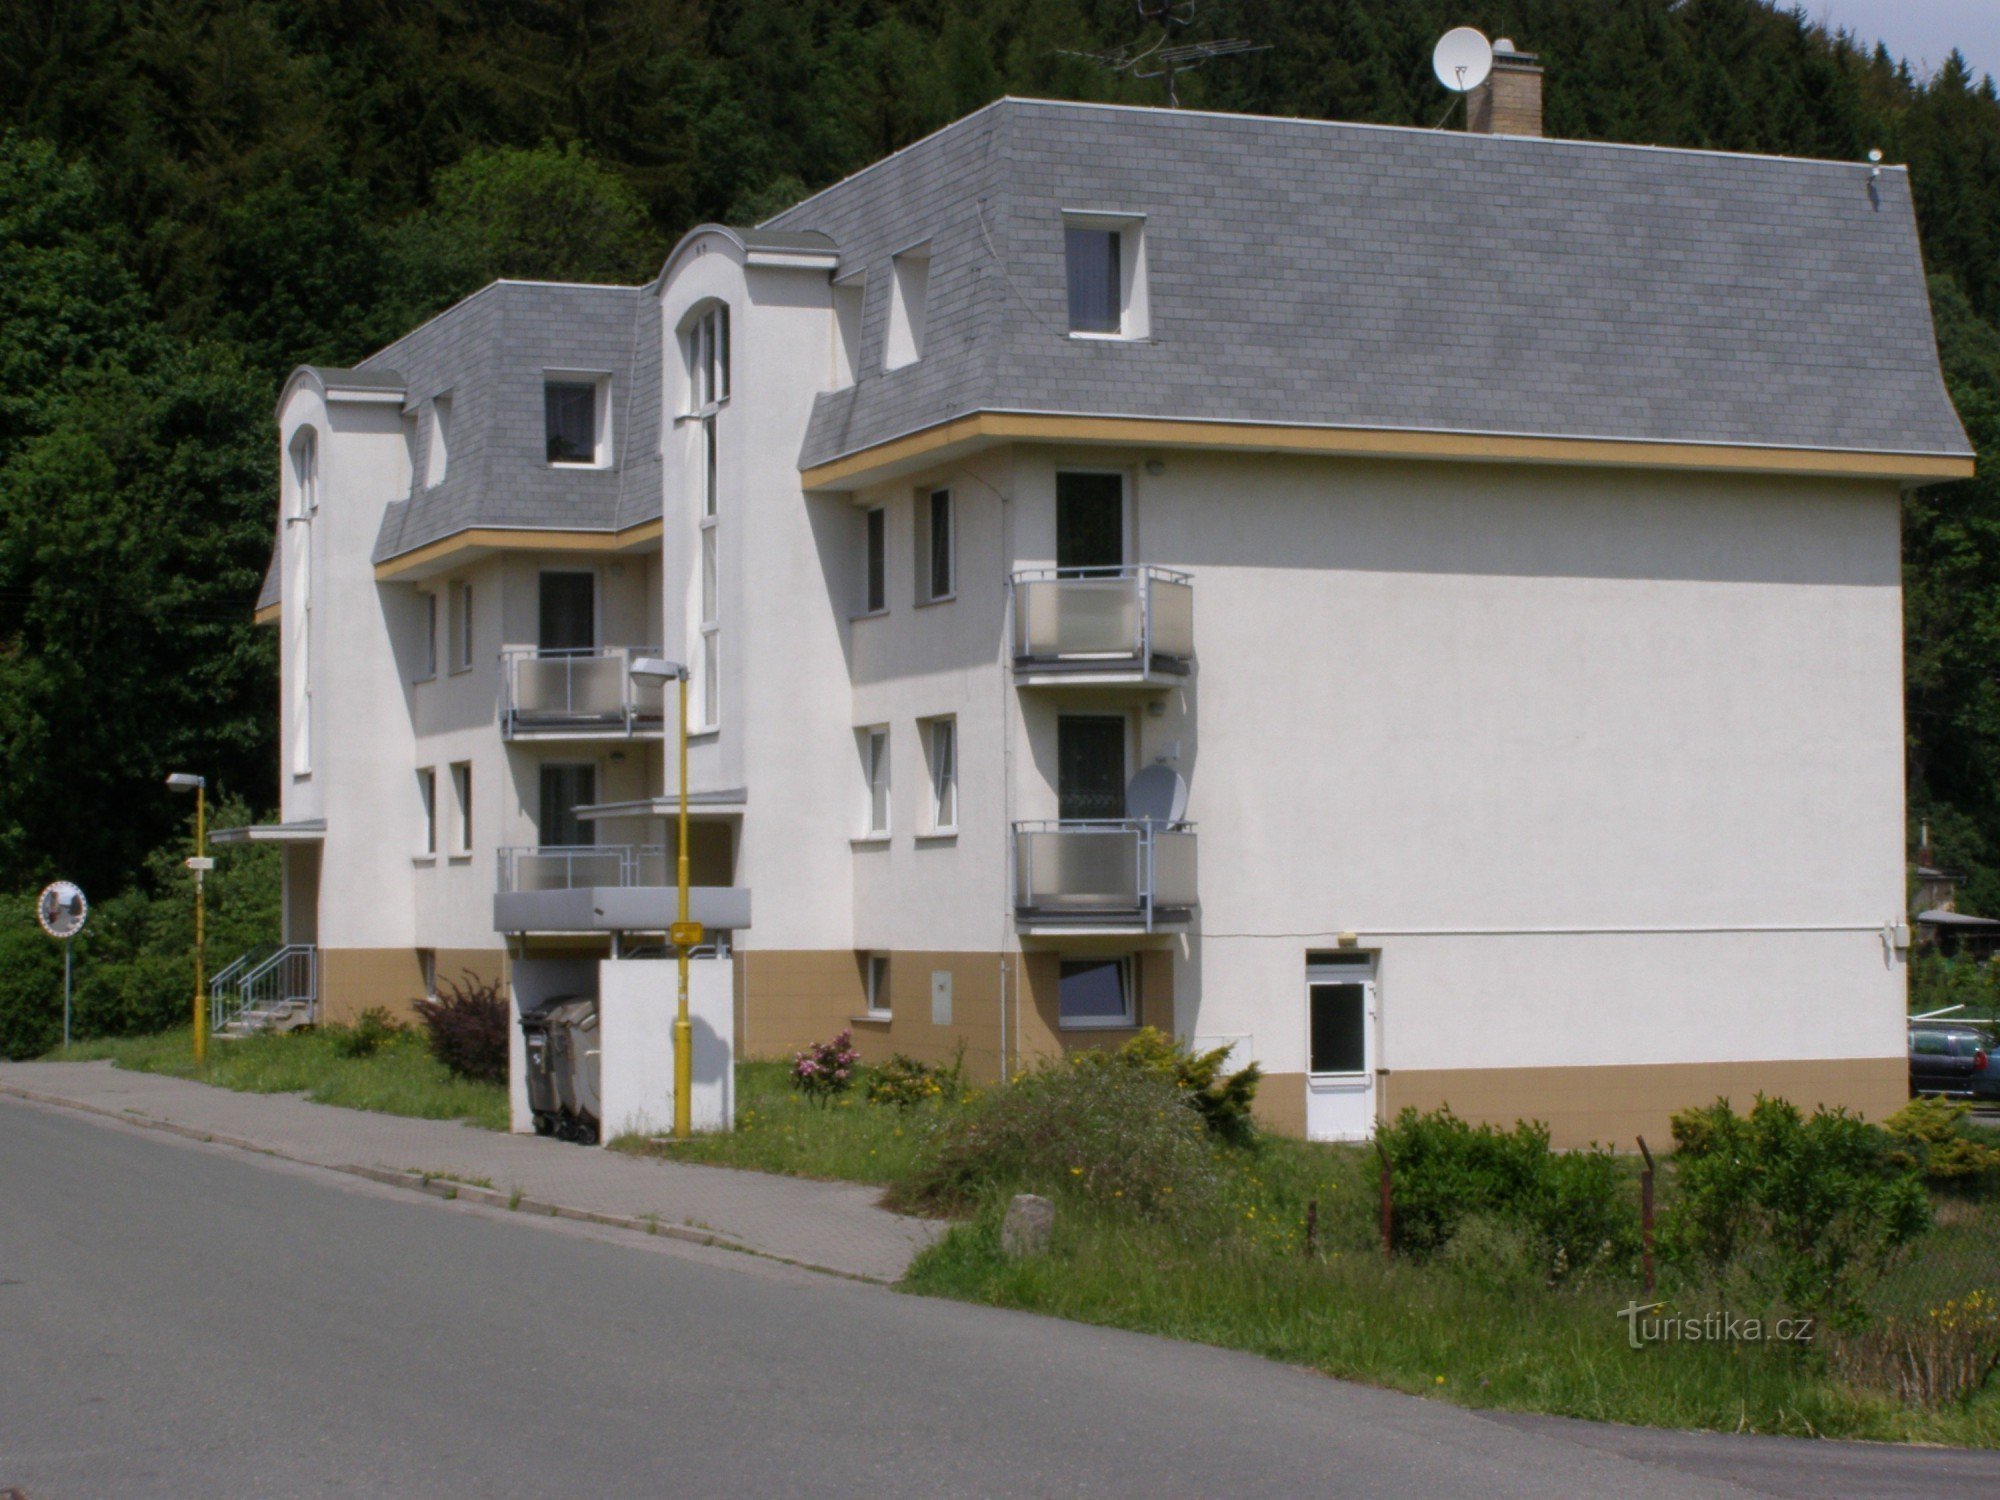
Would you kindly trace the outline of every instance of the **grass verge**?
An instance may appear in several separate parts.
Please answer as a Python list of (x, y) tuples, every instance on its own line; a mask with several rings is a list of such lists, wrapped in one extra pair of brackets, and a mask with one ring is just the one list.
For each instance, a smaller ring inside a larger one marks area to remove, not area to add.
[(737, 1127), (730, 1133), (696, 1136), (683, 1144), (653, 1137), (625, 1136), (612, 1140), (610, 1148), (627, 1153), (796, 1176), (887, 1185), (907, 1173), (914, 1164), (919, 1138), (916, 1114), (868, 1103), (856, 1089), (829, 1103), (814, 1103), (790, 1085), (788, 1063), (751, 1059), (736, 1065)]
[(1374, 1251), (1342, 1250), (1316, 1257), (1272, 1255), (1260, 1247), (1192, 1243), (1174, 1229), (1082, 1212), (1059, 1214), (1050, 1254), (1014, 1259), (1000, 1254), (997, 1204), (920, 1256), (903, 1285), (908, 1290), (1240, 1349), (1326, 1373), (1463, 1404), (1649, 1426), (2000, 1447), (2000, 1393), (1991, 1389), (1965, 1405), (1928, 1412), (1848, 1387), (1827, 1374), (1816, 1356), (1773, 1345), (1722, 1342), (1654, 1344), (1633, 1350), (1618, 1312), (1628, 1299), (1624, 1288), (1560, 1288), (1467, 1275), (1464, 1267), (1386, 1263)]
[(433, 1059), (417, 1034), (396, 1035), (368, 1057), (344, 1057), (336, 1047), (337, 1033), (321, 1031), (260, 1035), (227, 1041), (210, 1040), (207, 1068), (195, 1068), (189, 1027), (153, 1035), (82, 1042), (47, 1054), (47, 1061), (109, 1060), (123, 1068), (185, 1078), (228, 1089), (257, 1093), (301, 1092), (316, 1103), (428, 1119), (457, 1119), (492, 1130), (508, 1129), (509, 1106), (506, 1087), (460, 1079)]

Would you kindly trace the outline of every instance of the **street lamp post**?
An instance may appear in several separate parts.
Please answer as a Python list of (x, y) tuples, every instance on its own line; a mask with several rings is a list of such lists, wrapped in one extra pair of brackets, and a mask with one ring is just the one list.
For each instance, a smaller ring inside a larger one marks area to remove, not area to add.
[(688, 709), (689, 673), (686, 665), (661, 659), (641, 657), (633, 662), (629, 673), (637, 684), (663, 687), (668, 680), (678, 681), (678, 785), (677, 919), (668, 933), (677, 955), (677, 1012), (673, 1030), (675, 1094), (675, 1139), (684, 1140), (691, 1136), (692, 1034), (689, 1001), (689, 951), (703, 940), (702, 928), (689, 917)]
[(205, 875), (214, 862), (203, 853), (205, 842), (205, 777), (186, 773), (173, 773), (166, 778), (166, 785), (177, 791), (195, 791), (197, 805), (194, 855), (186, 862), (195, 879), (194, 997), (193, 1001), (194, 1057), (197, 1067), (205, 1066), (207, 1038), (207, 1007), (204, 964)]

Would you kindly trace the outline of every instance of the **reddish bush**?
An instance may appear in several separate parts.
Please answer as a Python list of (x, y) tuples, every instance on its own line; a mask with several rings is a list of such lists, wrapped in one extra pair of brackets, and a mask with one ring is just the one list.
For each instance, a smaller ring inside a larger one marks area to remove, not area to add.
[(416, 1000), (415, 1007), (425, 1029), (430, 1053), (453, 1073), (475, 1081), (502, 1083), (507, 1081), (509, 1054), (509, 1005), (498, 980), (482, 980), (467, 971), (462, 984), (441, 980), (436, 997)]

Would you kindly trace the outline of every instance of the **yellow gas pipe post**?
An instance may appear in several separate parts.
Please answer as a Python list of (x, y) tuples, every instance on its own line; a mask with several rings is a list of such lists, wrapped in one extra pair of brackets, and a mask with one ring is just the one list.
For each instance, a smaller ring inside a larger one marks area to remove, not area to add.
[[(197, 1067), (205, 1066), (207, 1039), (207, 999), (205, 993), (205, 869), (198, 863), (192, 867), (195, 880), (195, 927), (194, 1054)], [(205, 779), (196, 789), (197, 800), (196, 861), (202, 860), (205, 843)]]

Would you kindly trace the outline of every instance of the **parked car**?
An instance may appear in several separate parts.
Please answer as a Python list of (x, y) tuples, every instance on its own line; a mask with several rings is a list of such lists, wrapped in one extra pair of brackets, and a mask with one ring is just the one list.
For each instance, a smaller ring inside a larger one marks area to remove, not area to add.
[(1985, 1033), (1971, 1026), (1929, 1023), (1912, 1025), (1907, 1032), (1911, 1095), (1934, 1094), (1975, 1100), (2000, 1102), (2000, 1066), (1992, 1062), (1994, 1043)]

